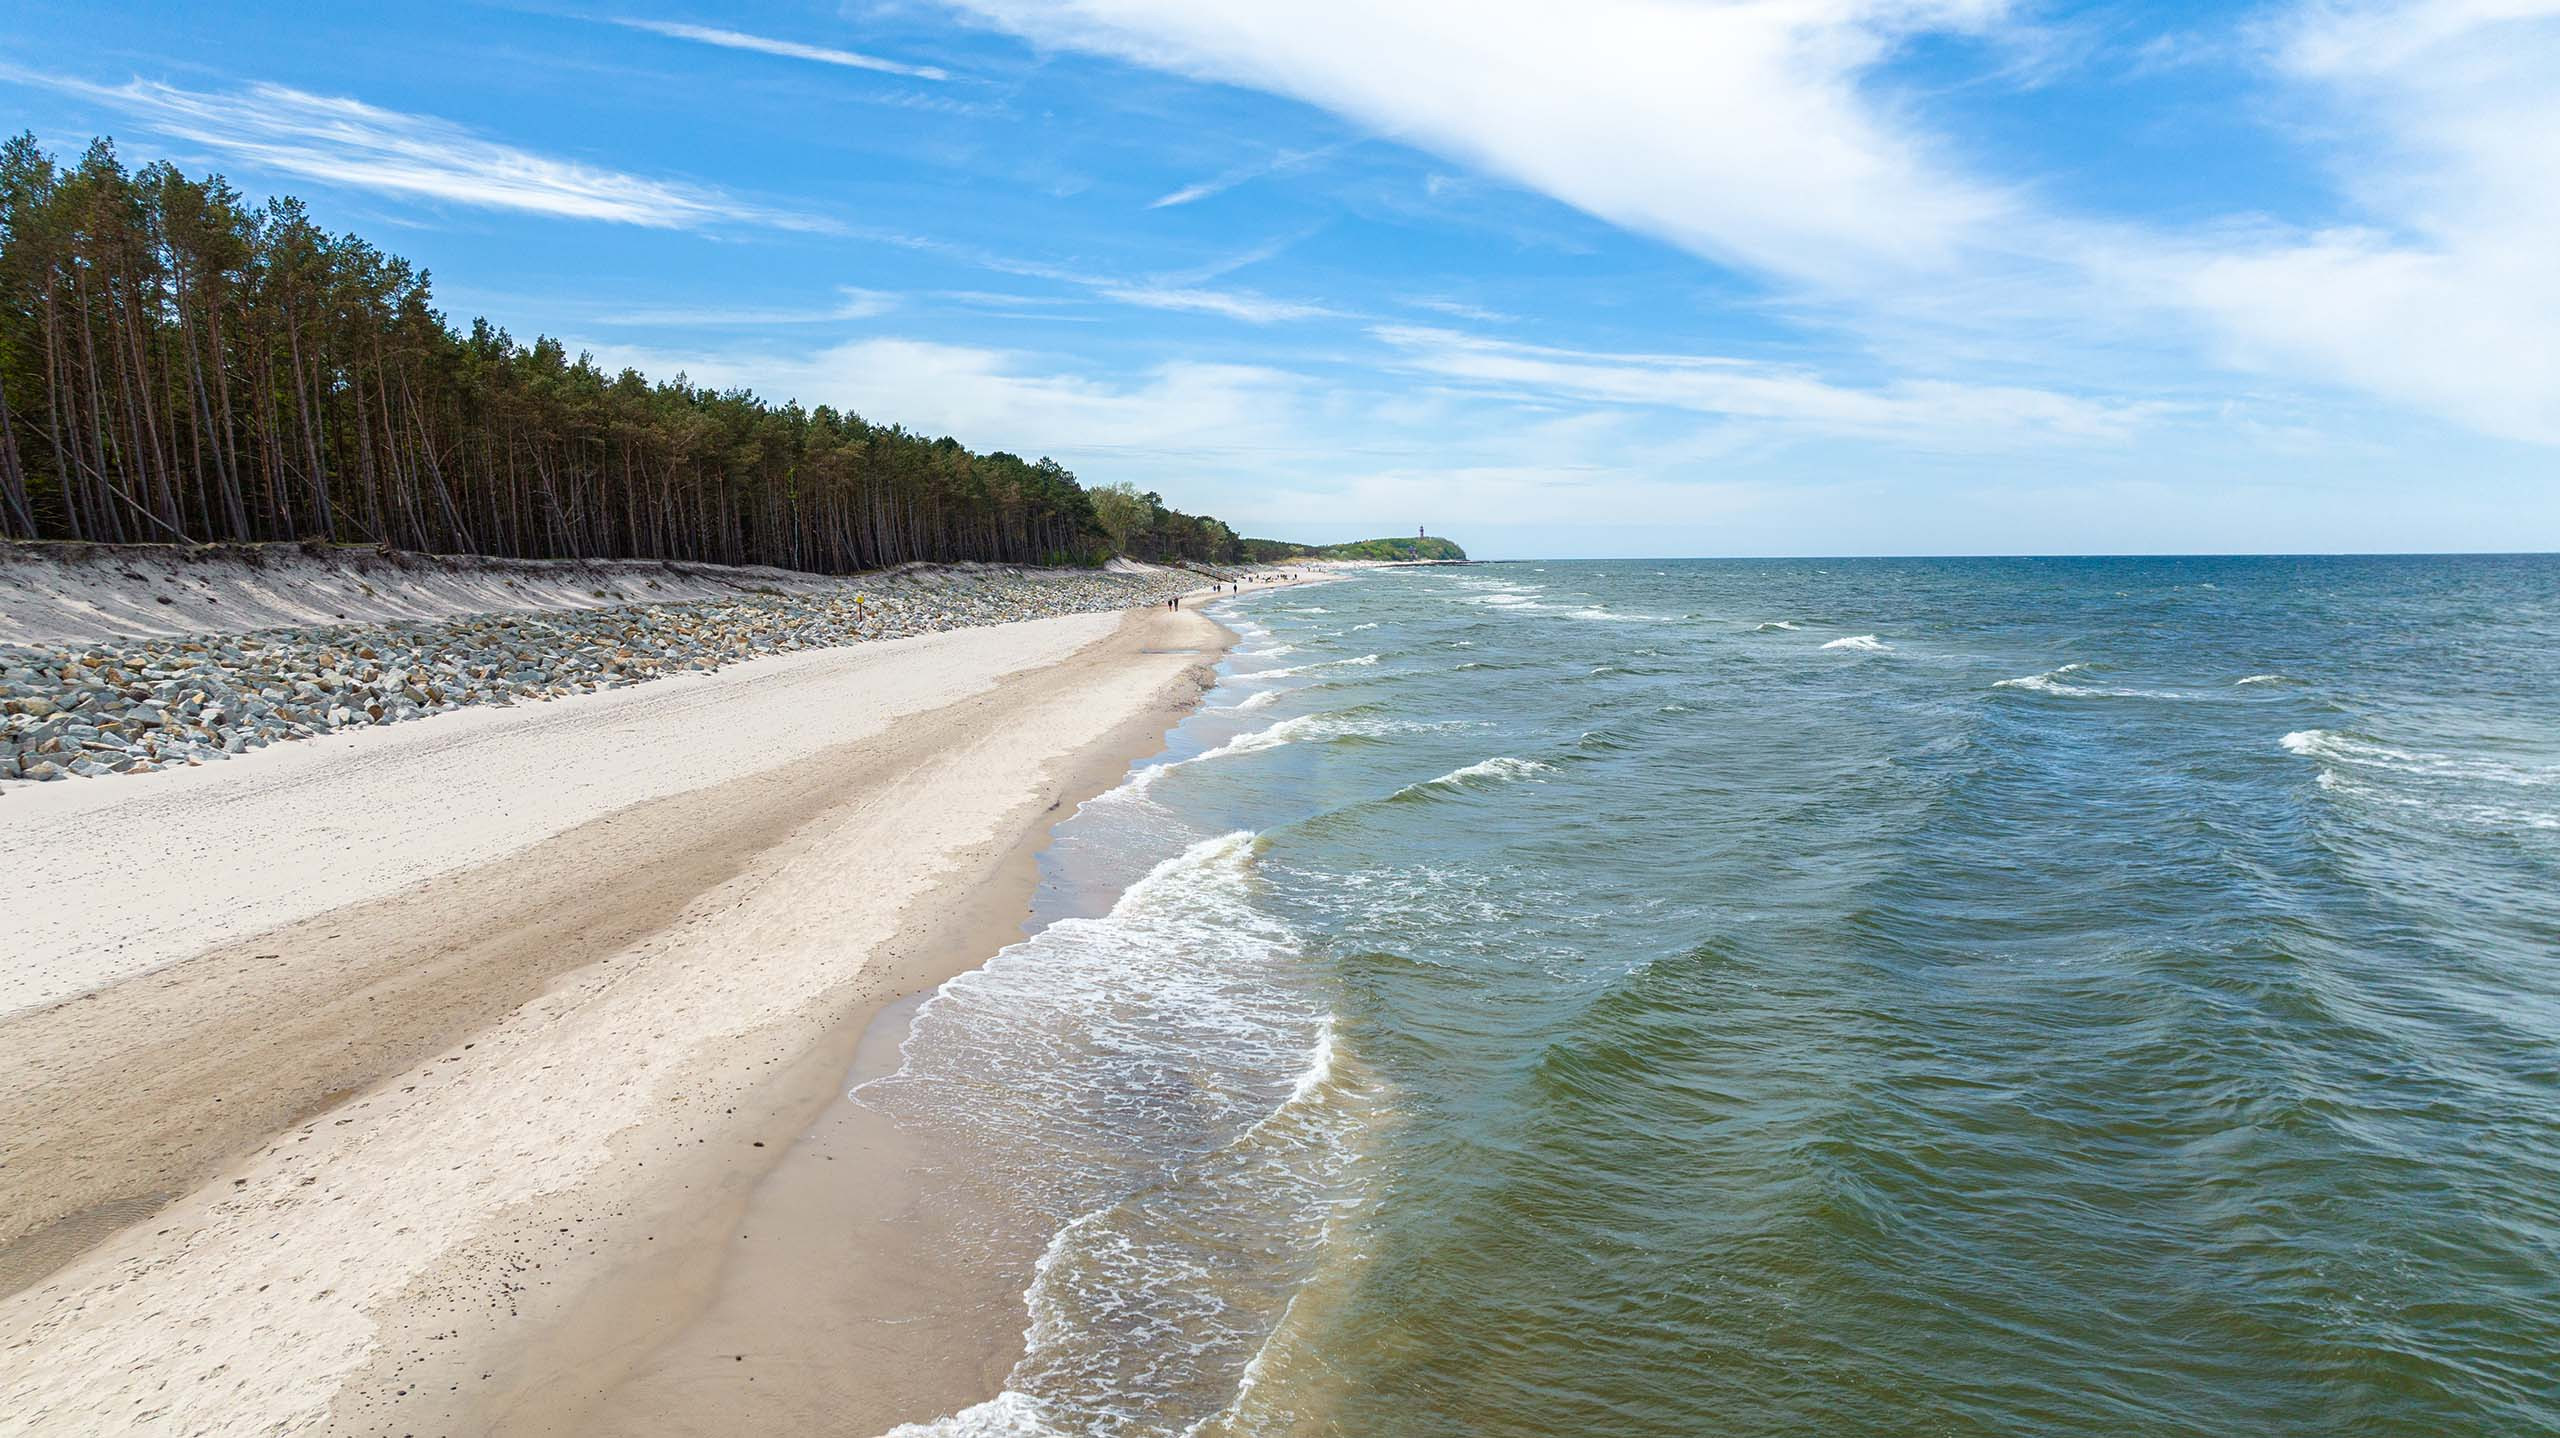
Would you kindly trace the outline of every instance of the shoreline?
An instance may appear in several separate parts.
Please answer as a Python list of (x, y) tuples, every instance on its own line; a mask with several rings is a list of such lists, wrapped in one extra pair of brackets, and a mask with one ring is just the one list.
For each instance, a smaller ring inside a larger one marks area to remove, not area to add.
[[(179, 1165), (190, 1182), (81, 1205), (58, 1194), (59, 1216), (92, 1216), (101, 1231), (67, 1234), (68, 1257), (0, 1306), (0, 1430), (105, 1422), (223, 1433), (317, 1420), (354, 1432), (417, 1416), (431, 1432), (508, 1387), (467, 1354), (507, 1352), (533, 1381), (547, 1318), (630, 1259), (684, 1249), (664, 1297), (707, 1294), (721, 1251), (676, 1240), (671, 1224), (689, 1216), (725, 1231), (721, 1207), (774, 1172), (833, 1092), (871, 1014), (1016, 938), (1055, 811), (1112, 783), (1190, 708), (1231, 635), (1190, 608), (1098, 617), (1109, 633), (979, 679), (940, 707), (895, 712), (826, 755), (617, 807), (538, 844), (591, 888), (597, 859), (648, 890), (647, 835), (674, 836), (697, 868), (607, 932), (529, 967), (493, 951), (477, 1009), (449, 1011), (373, 1053), (367, 1081), (292, 1095)], [(518, 856), (329, 907), (230, 947), (244, 950), (369, 909), (362, 933), (382, 937), (507, 896), (521, 908), (549, 895)], [(219, 949), (202, 957), (122, 962), (79, 996), (0, 1017), (15, 1038), (31, 1019), (182, 1013)], [(900, 661), (885, 644), (757, 662), (777, 670), (859, 668), (872, 680)], [(140, 1074), (170, 1034), (144, 1031), (71, 1076), (70, 1094), (118, 1065)], [(764, 668), (550, 705), (555, 718), (619, 698), (753, 685)], [(217, 999), (273, 998), (265, 948), (235, 955)], [(277, 1057), (257, 1022), (204, 1062), (262, 1073)], [(962, 631), (897, 644), (976, 651), (997, 631), (1093, 626), (1089, 617)], [(12, 1153), (56, 1152), (27, 1138), (42, 1125), (18, 1085), (8, 1119)], [(702, 805), (727, 792), (734, 800), (729, 842), (702, 842)], [(498, 950), (546, 941), (521, 915), (495, 925)], [(881, 892), (848, 895), (835, 876), (850, 868), (882, 877)], [(449, 715), (411, 748), (473, 727)], [(920, 850), (917, 873), (864, 868)], [(764, 944), (803, 948), (778, 976)], [(331, 743), (382, 749), (397, 730)], [(809, 921), (813, 900), (860, 910)], [(537, 724), (498, 709), (480, 728)], [(326, 969), (296, 951), (273, 967)], [(968, 783), (972, 765), (1018, 781)], [(158, 1009), (131, 1001), (156, 985)], [(631, 1350), (628, 1326), (605, 1349)]]
[[(1057, 823), (1125, 780), (1132, 763), (1163, 751), (1176, 722), (1082, 757), (1067, 801), (1024, 832), (974, 914), (958, 915), (921, 937), (917, 980), (881, 997), (813, 1062), (831, 1064), (790, 1081), (815, 1086), (808, 1117), (752, 1186), (695, 1212), (702, 1248), (726, 1250), (715, 1270), (688, 1274), (665, 1254), (613, 1276), (544, 1330), (519, 1390), (460, 1427), (508, 1438), (609, 1434), (621, 1438), (722, 1438), (734, 1432), (831, 1432), (862, 1438), (936, 1421), (997, 1398), (1025, 1348), (1023, 1288), (1032, 1265), (1055, 1236), (1052, 1226), (983, 1178), (990, 1156), (955, 1133), (906, 1127), (879, 1108), (837, 1101), (859, 1084), (895, 1071), (912, 1018), (937, 987), (1024, 938)], [(1201, 599), (1338, 582), (1343, 574), (1322, 571)], [(1217, 657), (1240, 638), (1220, 624)], [(655, 1314), (636, 1326), (626, 1310), (637, 1303)]]
[[(753, 1096), (782, 1138), (677, 1178), (638, 1244), (595, 1264), (578, 1291), (545, 1305), (515, 1348), (439, 1357), (432, 1370), (386, 1368), (371, 1377), (412, 1381), (432, 1400), (435, 1374), (494, 1374), (457, 1408), (431, 1401), (369, 1416), (367, 1428), (407, 1432), (416, 1423), (502, 1438), (542, 1435), (722, 1435), (741, 1431), (879, 1433), (992, 1397), (1021, 1352), (1020, 1292), (986, 1272), (960, 1272), (953, 1249), (917, 1231), (919, 1200), (953, 1197), (927, 1189), (914, 1169), (931, 1145), (873, 1110), (842, 1102), (855, 1077), (895, 1063), (908, 1018), (936, 988), (1022, 938), (1057, 824), (1157, 752), (1208, 689), (1203, 683), (1176, 708), (1138, 716), (1067, 760), (1049, 801), (980, 865), (944, 880), (952, 898), (900, 930), (878, 984), (839, 1015), (823, 1038)], [(1214, 619), (1199, 659), (1212, 665), (1237, 639)], [(874, 1223), (895, 1236), (869, 1242), (844, 1237)]]

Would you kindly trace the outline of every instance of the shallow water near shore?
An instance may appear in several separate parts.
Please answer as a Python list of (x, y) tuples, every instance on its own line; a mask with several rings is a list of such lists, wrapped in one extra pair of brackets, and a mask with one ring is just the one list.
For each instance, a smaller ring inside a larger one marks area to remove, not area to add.
[(917, 1012), (897, 1072), (864, 1085), (861, 1100), (962, 1139), (1050, 1240), (1025, 1280), (1027, 1352), (998, 1399), (907, 1432), (1109, 1434), (2510, 1433), (2560, 1425), (2560, 806), (2560, 560), (2476, 558), (1551, 563), (1390, 572), (1222, 603), (1244, 638), (1168, 752), (1060, 827), (1035, 936), (941, 990)]

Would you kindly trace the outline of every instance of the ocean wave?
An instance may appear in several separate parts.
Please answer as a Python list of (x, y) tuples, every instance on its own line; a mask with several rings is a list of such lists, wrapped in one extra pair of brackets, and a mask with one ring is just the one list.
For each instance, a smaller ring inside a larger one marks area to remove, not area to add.
[(1789, 621), (1770, 621), (1757, 624), (1754, 632), (1773, 632), (1798, 630), (1799, 626)]
[(1375, 718), (1373, 706), (1355, 705), (1350, 708), (1290, 717), (1262, 729), (1236, 735), (1223, 743), (1190, 757), (1155, 764), (1135, 772), (1122, 787), (1142, 790), (1167, 772), (1213, 761), (1273, 750), (1298, 743), (1369, 740), (1395, 734), (1463, 727), (1474, 721), (1450, 721), (1430, 722)]
[(1232, 710), (1239, 712), (1255, 710), (1275, 703), (1289, 691), (1282, 689), (1269, 689), (1259, 691), (1247, 696), (1235, 705), (1229, 706)]
[(2295, 682), (2287, 676), (2276, 673), (2249, 675), (2234, 682), (2236, 686), (2264, 686), (2288, 684)]
[(1462, 790), (1484, 782), (1515, 782), (1554, 772), (1554, 766), (1538, 761), (1506, 756), (1496, 756), (1452, 771), (1436, 778), (1411, 784), (1398, 791), (1396, 797), (1416, 796), (1433, 792)]
[(936, 990), (917, 1015), (898, 1072), (854, 1094), (895, 1117), (974, 1137), (993, 1155), (1023, 1155), (1013, 1174), (1026, 1200), (1054, 1226), (1025, 1288), (1023, 1351), (997, 1397), (937, 1420), (894, 1428), (891, 1438), (1055, 1438), (1069, 1434), (1167, 1432), (1230, 1407), (1312, 1267), (1353, 1183), (1352, 1160), (1371, 1117), (1367, 1081), (1332, 1014), (1297, 981), (1302, 943), (1287, 924), (1254, 902), (1257, 836), (1245, 830), (1192, 844), (1133, 883), (1105, 917), (1064, 919)]
[(1619, 623), (1665, 623), (1674, 622), (1672, 616), (1630, 611), (1612, 611), (1596, 606), (1565, 611), (1567, 617), (1589, 621)]
[(1354, 625), (1349, 632), (1357, 632), (1379, 627), (1378, 622), (1373, 621)]
[(1891, 646), (1883, 642), (1876, 635), (1859, 635), (1835, 639), (1820, 646), (1823, 650), (1837, 650), (1859, 652), (1890, 652)]
[[(936, 1421), (903, 1423), (889, 1430), (882, 1438), (1066, 1438), (1046, 1420), (1040, 1404), (1028, 1394), (1008, 1389), (993, 1398)], [(1039, 1270), (1052, 1260), (1054, 1245), (1051, 1252), (1044, 1252), (1035, 1269), (1035, 1284)]]
[(1381, 655), (1373, 653), (1354, 657), (1314, 662), (1302, 665), (1257, 671), (1236, 677), (1256, 680), (1281, 678), (1333, 668), (1375, 666), (1381, 662)]
[(2103, 698), (2181, 700), (2197, 696), (2171, 691), (2089, 686), (2063, 682), (2064, 676), (2085, 672), (2093, 667), (2086, 661), (2066, 664), (2037, 675), (1995, 681), (1991, 687), (2068, 698)]
[(2413, 776), (2481, 782), (2520, 787), (2560, 786), (2560, 768), (2523, 766), (2491, 759), (2396, 747), (2364, 736), (2334, 730), (2316, 729), (2286, 733), (2279, 741), (2281, 747), (2294, 754), (2328, 763), (2361, 769), (2390, 771)]
[(2525, 809), (2510, 802), (2484, 802), (2475, 796), (2461, 797), (2436, 784), (2398, 785), (2390, 778), (2359, 770), (2363, 777), (2351, 777), (2346, 768), (2324, 765), (2315, 774), (2315, 783), (2322, 792), (2415, 814), (2424, 822), (2458, 824), (2466, 827), (2502, 832), (2525, 830), (2548, 832), (2560, 831), (2560, 810)]
[(1191, 758), (1158, 767), (1165, 769), (1280, 748), (1306, 738), (1328, 734), (1333, 716), (1328, 714), (1312, 714), (1285, 719), (1267, 728), (1238, 735)]

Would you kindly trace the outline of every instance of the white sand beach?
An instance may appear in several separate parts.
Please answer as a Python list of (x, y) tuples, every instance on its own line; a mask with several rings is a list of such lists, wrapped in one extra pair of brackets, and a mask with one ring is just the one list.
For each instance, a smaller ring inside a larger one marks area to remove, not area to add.
[(0, 812), (12, 892), (0, 933), (0, 1287), (0, 1433), (252, 1433), (366, 1427), (394, 1409), (413, 1413), (430, 1367), (460, 1412), (463, 1367), (429, 1359), (490, 1350), (540, 1310), (657, 1241), (646, 1229), (685, 1193), (753, 1180), (834, 1090), (831, 1051), (877, 1004), (935, 979), (915, 957), (958, 924), (983, 937), (1019, 920), (1030, 883), (1009, 868), (1073, 801), (1106, 785), (1196, 699), (1226, 632), (1192, 611), (1147, 610), (1056, 618), (759, 659), (712, 674), (307, 741), (204, 769), (13, 790)]

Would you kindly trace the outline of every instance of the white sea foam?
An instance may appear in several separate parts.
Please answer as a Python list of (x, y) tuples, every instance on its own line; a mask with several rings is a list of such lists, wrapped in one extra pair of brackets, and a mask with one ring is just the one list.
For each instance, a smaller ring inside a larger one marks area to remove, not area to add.
[(1823, 650), (1838, 650), (1858, 652), (1889, 652), (1892, 647), (1873, 635), (1859, 635), (1835, 639), (1820, 646)]
[(1373, 629), (1379, 627), (1377, 622), (1372, 621), (1359, 624), (1352, 626), (1350, 632), (1358, 632), (1364, 630)]
[(1452, 771), (1433, 779), (1409, 785), (1398, 793), (1415, 793), (1436, 789), (1463, 789), (1480, 782), (1514, 782), (1553, 772), (1553, 766), (1542, 762), (1506, 756), (1497, 756)]
[[(1301, 742), (1375, 736), (1461, 726), (1467, 720), (1432, 723), (1383, 719), (1334, 710), (1288, 718), (1259, 730), (1242, 733), (1199, 754), (1187, 758), (1156, 764), (1135, 772), (1122, 787), (1142, 790), (1169, 771), (1244, 755), (1265, 752)], [(1239, 704), (1235, 710), (1261, 706)]]
[(2401, 748), (2340, 731), (2317, 729), (2286, 733), (2279, 742), (2289, 752), (2331, 764), (2432, 778), (2481, 782), (2523, 787), (2560, 786), (2560, 767), (2538, 767), (2432, 751)]
[(1328, 714), (1312, 714), (1285, 719), (1267, 728), (1239, 735), (1196, 756), (1162, 768), (1176, 767), (1180, 764), (1198, 764), (1238, 755), (1267, 751), (1326, 733), (1334, 717)]
[(1755, 632), (1793, 631), (1800, 627), (1791, 621), (1771, 621), (1761, 623), (1755, 627)]
[(1294, 1080), (1288, 1097), (1282, 1105), (1282, 1110), (1311, 1101), (1319, 1096), (1319, 1091), (1334, 1075), (1336, 1048), (1335, 1036), (1337, 1017), (1328, 1012), (1319, 1023), (1316, 1041), (1309, 1053), (1307, 1065)]
[(1258, 671), (1237, 677), (1257, 680), (1281, 678), (1333, 668), (1375, 666), (1381, 662), (1381, 655), (1373, 653), (1349, 658), (1314, 662), (1302, 665)]
[(1230, 707), (1239, 712), (1259, 709), (1275, 703), (1289, 691), (1282, 689), (1267, 689), (1250, 694), (1238, 703)]
[(2249, 675), (2234, 682), (2238, 686), (2260, 686), (2284, 684), (2291, 682), (2285, 675), (2274, 673)]
[[(1008, 1389), (995, 1397), (937, 1421), (903, 1423), (889, 1430), (882, 1438), (1064, 1438), (1059, 1429), (1047, 1422), (1037, 1401), (1026, 1394)], [(1051, 1256), (1045, 1252), (1041, 1261), (1044, 1266)]]
[(1353, 1142), (1370, 1115), (1336, 1020), (1297, 982), (1299, 941), (1288, 926), (1253, 902), (1255, 835), (1240, 832), (1193, 844), (1134, 883), (1103, 918), (1067, 918), (937, 990), (916, 1017), (899, 1072), (856, 1093), (895, 1116), (978, 1137), (994, 1153), (1039, 1152), (1016, 1176), (1028, 1201), (1057, 1224), (1025, 1290), (1024, 1350), (999, 1397), (935, 1421), (893, 1429), (894, 1438), (1030, 1438), (1164, 1430), (1167, 1417), (1215, 1412), (1232, 1400), (1343, 1205)]
[(2089, 670), (2092, 666), (2086, 661), (2066, 664), (2037, 675), (1995, 681), (1993, 688), (2024, 691), (2065, 698), (2098, 698), (2176, 700), (2199, 697), (2181, 692), (2132, 688), (2095, 686), (2064, 682), (2065, 677)]

